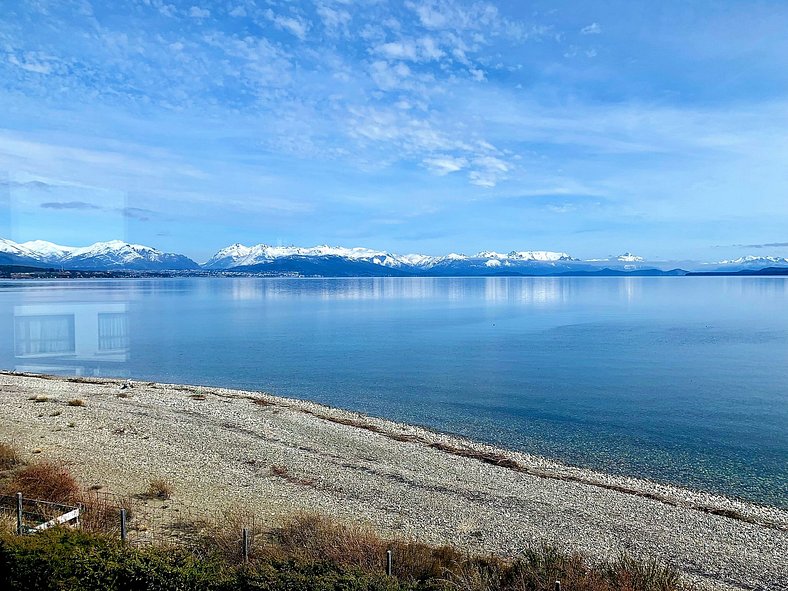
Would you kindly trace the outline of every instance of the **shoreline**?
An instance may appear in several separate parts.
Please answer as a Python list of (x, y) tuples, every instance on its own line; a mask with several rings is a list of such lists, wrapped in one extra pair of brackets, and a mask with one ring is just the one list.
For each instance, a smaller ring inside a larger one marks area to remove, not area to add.
[[(4, 371), (0, 373), (0, 394), (5, 412), (0, 419), (0, 438), (15, 437), (29, 446), (38, 441), (45, 457), (59, 457), (74, 464), (88, 479), (106, 481), (108, 488), (140, 487), (140, 477), (170, 469), (177, 489), (198, 499), (222, 489), (223, 499), (242, 498), (274, 515), (310, 508), (326, 514), (372, 523), (376, 528), (433, 543), (449, 543), (475, 551), (489, 551), (506, 556), (527, 540), (548, 539), (603, 559), (623, 550), (657, 557), (680, 568), (690, 580), (712, 588), (780, 588), (788, 585), (788, 511), (635, 478), (615, 476), (416, 427), (309, 402), (242, 390), (133, 381), (133, 387), (121, 390), (127, 380), (46, 376)], [(55, 419), (28, 397), (40, 391), (61, 411)], [(287, 465), (293, 478), (275, 478), (267, 472), (268, 466)], [(69, 396), (86, 400), (85, 408), (65, 408)], [(75, 429), (61, 426), (68, 417), (80, 420)], [(208, 472), (217, 482), (205, 482)]]
[(130, 383), (148, 387), (203, 395), (207, 393), (219, 396), (264, 400), (272, 405), (302, 412), (330, 422), (370, 431), (400, 442), (409, 442), (428, 446), (453, 455), (470, 458), (493, 465), (542, 478), (587, 484), (626, 494), (647, 498), (669, 505), (687, 508), (788, 532), (788, 512), (778, 507), (640, 477), (615, 474), (565, 463), (560, 460), (492, 445), (449, 432), (443, 432), (421, 425), (404, 423), (306, 400), (276, 395), (265, 392), (210, 386), (156, 382), (126, 378), (110, 378), (86, 376), (64, 376), (0, 370), (0, 376), (16, 376), (76, 383), (111, 384)]

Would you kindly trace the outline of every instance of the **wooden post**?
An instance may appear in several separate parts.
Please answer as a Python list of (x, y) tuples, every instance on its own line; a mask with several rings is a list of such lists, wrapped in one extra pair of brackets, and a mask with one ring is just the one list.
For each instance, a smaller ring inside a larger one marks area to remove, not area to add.
[(126, 522), (127, 518), (126, 509), (121, 507), (120, 512), (120, 530), (121, 540), (124, 544), (127, 540), (127, 526)]
[(392, 573), (393, 559), (392, 552), (389, 548), (386, 553), (386, 575), (391, 577)]
[(242, 550), (244, 563), (248, 562), (249, 554), (249, 530), (245, 526), (242, 530)]
[(555, 583), (555, 591), (561, 591), (561, 584), (559, 580), (558, 579)]
[(23, 503), (22, 492), (16, 493), (17, 511), (17, 535), (23, 535)]

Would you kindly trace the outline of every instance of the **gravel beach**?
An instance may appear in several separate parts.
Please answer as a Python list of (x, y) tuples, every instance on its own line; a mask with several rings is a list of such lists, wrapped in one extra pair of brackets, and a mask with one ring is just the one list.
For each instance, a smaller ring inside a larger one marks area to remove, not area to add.
[[(14, 442), (28, 458), (58, 459), (70, 464), (85, 486), (95, 485), (122, 494), (139, 494), (153, 477), (163, 476), (174, 484), (179, 502), (208, 511), (238, 503), (271, 520), (303, 509), (369, 525), (382, 533), (510, 556), (531, 541), (549, 541), (604, 559), (625, 550), (638, 555), (658, 557), (682, 570), (689, 581), (708, 589), (788, 589), (788, 512), (641, 480), (610, 476), (421, 429), (314, 404), (257, 393), (206, 387), (1, 373), (0, 378), (0, 441)], [(68, 406), (71, 399), (83, 399), (85, 406)]]

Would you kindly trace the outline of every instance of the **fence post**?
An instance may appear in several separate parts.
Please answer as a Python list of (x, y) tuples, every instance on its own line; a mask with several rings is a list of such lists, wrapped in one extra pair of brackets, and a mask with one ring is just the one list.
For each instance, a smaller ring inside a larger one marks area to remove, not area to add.
[(390, 549), (386, 551), (386, 573), (387, 577), (392, 575), (392, 571), (393, 561), (392, 551)]
[(17, 515), (17, 535), (23, 535), (23, 500), (21, 491), (16, 493)]
[(244, 563), (248, 562), (249, 556), (249, 531), (247, 527), (242, 528), (242, 549), (243, 559)]
[(127, 523), (126, 525), (127, 516), (126, 509), (121, 507), (120, 512), (120, 530), (121, 540), (124, 544), (127, 540)]
[(557, 580), (555, 583), (555, 591), (561, 591), (561, 584), (560, 580)]

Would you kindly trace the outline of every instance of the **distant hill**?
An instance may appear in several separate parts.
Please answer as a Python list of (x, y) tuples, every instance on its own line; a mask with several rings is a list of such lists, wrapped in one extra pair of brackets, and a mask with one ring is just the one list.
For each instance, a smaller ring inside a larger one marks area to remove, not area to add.
[(368, 248), (321, 245), (312, 247), (233, 244), (221, 249), (202, 265), (181, 254), (164, 252), (149, 246), (116, 240), (100, 242), (84, 247), (64, 246), (41, 240), (18, 243), (0, 237), (0, 265), (7, 265), (48, 268), (53, 272), (76, 271), (85, 274), (94, 273), (162, 273), (211, 275), (248, 274), (267, 276), (348, 277), (411, 277), (516, 276), (655, 276), (708, 275), (785, 275), (788, 268), (788, 259), (769, 256), (750, 256), (713, 263), (650, 261), (629, 252), (604, 258), (582, 260), (565, 252), (544, 250), (517, 250), (506, 253), (482, 251), (474, 255), (451, 253), (446, 255), (400, 254)]

